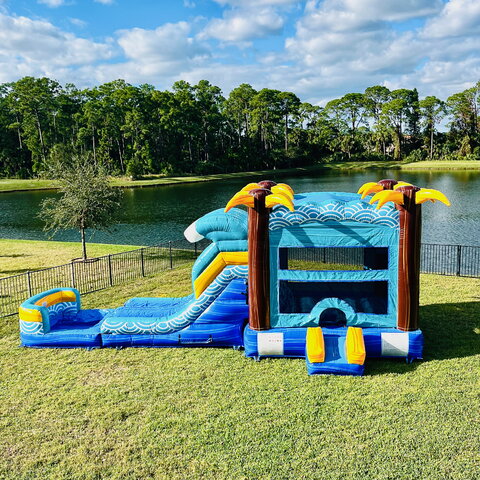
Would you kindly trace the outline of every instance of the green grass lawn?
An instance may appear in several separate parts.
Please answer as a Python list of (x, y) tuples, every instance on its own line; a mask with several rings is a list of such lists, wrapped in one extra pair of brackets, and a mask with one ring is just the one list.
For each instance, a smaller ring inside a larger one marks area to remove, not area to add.
[(480, 161), (422, 161), (413, 163), (403, 164), (399, 167), (403, 170), (480, 170)]
[[(0, 278), (7, 276), (48, 267), (64, 264), (69, 262), (74, 258), (82, 257), (81, 243), (67, 242), (0, 239)], [(139, 248), (134, 246), (126, 245), (117, 245), (89, 243), (87, 246), (87, 252), (90, 257), (95, 257), (127, 251)]]
[[(421, 316), (426, 341), (424, 361), (411, 364), (394, 360), (367, 360), (365, 377), (307, 376), (304, 359), (266, 359), (257, 363), (230, 349), (159, 349), (47, 350), (18, 348), (18, 328), (15, 318), (2, 319), (0, 334), (0, 473), (2, 479), (306, 479), (477, 479), (479, 470), (480, 406), (480, 280), (422, 275)], [(165, 274), (84, 296), (84, 308), (117, 306), (131, 296), (142, 295), (176, 296), (190, 293), (190, 264)]]

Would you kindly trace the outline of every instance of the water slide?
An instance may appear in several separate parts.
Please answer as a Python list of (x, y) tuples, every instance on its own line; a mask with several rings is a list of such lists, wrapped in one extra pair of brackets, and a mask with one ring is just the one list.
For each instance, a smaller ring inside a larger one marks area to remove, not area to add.
[(243, 330), (248, 320), (246, 281), (248, 274), (246, 245), (246, 214), (242, 211), (226, 214), (220, 209), (204, 216), (187, 229), (186, 236), (191, 242), (206, 238), (213, 241), (197, 259), (192, 270), (192, 295), (179, 298), (132, 298), (119, 308), (98, 310), (82, 310), (79, 292), (73, 289), (57, 289), (42, 293), (24, 302), (20, 308), (21, 341), (24, 346), (43, 347), (95, 347), (108, 346), (115, 347), (138, 346), (228, 346), (239, 347), (243, 345)]

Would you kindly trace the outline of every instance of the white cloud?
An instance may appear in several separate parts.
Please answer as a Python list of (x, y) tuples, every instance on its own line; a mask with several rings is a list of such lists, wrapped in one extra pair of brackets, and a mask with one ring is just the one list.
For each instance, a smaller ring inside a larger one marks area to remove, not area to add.
[(109, 5), (113, 4), (115, 0), (93, 0), (97, 3), (100, 3), (105, 5)]
[(223, 6), (239, 7), (246, 8), (253, 7), (276, 6), (281, 6), (293, 4), (298, 3), (298, 0), (213, 0), (217, 3)]
[(64, 70), (80, 65), (90, 64), (100, 60), (107, 60), (113, 55), (112, 46), (106, 43), (99, 43), (86, 39), (77, 37), (71, 33), (65, 32), (45, 20), (33, 20), (29, 18), (12, 16), (0, 13), (0, 76), (0, 81), (8, 81), (15, 80), (24, 75), (49, 75), (56, 77), (56, 72), (60, 69)]
[(434, 14), (440, 10), (443, 4), (441, 0), (343, 0), (331, 2), (327, 1), (324, 3), (331, 3), (334, 8), (341, 9), (342, 7), (363, 19), (369, 19), (387, 21), (400, 21), (415, 18), (423, 17)]
[(214, 19), (209, 22), (202, 34), (202, 36), (214, 38), (224, 42), (247, 42), (253, 39), (281, 33), (284, 23), (284, 19), (271, 8), (263, 8), (253, 11), (236, 9), (225, 12), (223, 19)]
[(119, 34), (118, 42), (124, 51), (126, 56), (138, 62), (144, 62), (181, 61), (191, 59), (205, 54), (206, 50), (190, 36), (190, 25), (186, 22), (179, 22), (177, 23), (167, 23), (154, 30), (149, 30), (138, 28), (120, 31)]
[(87, 24), (88, 23), (80, 19), (76, 18), (69, 18), (70, 23), (71, 23), (76, 26), (80, 28), (82, 28), (86, 27)]
[(477, 0), (450, 0), (444, 7), (440, 15), (429, 20), (426, 25), (423, 33), (425, 37), (439, 38), (464, 36), (472, 34), (476, 35), (480, 35), (480, 2)]
[[(448, 37), (454, 24), (452, 10), (456, 12), (462, 9), (456, 4), (476, 3), (480, 12), (480, 2), (465, 0), (452, 0), (446, 5), (438, 0), (404, 0), (400, 2), (392, 0), (327, 0), (307, 2), (303, 17), (297, 22), (295, 35), (287, 39), (285, 45), (289, 60), (298, 67), (297, 93), (311, 95), (316, 87), (325, 96), (336, 96), (352, 91), (361, 91), (366, 87), (376, 83), (408, 87), (421, 86), (427, 92), (438, 92), (444, 88), (443, 97), (452, 93), (452, 89), (461, 82), (449, 77), (455, 70), (454, 66), (458, 64), (457, 74), (459, 78), (473, 78), (476, 62), (466, 61), (470, 55), (478, 59), (478, 33), (475, 37), (466, 35), (460, 41), (452, 42)], [(404, 31), (394, 29), (395, 22), (429, 16), (425, 27), (419, 27)], [(464, 15), (473, 17), (477, 10), (464, 8)], [(479, 20), (468, 21), (468, 25), (479, 24)], [(439, 37), (432, 39), (432, 31), (438, 32)], [(440, 23), (449, 22), (450, 29)], [(470, 30), (463, 24), (464, 34)], [(472, 69), (468, 74), (466, 69), (467, 65)]]
[(47, 5), (48, 7), (55, 8), (60, 6), (65, 5), (65, 0), (38, 0), (38, 3)]
[[(351, 91), (363, 91), (368, 85), (383, 84), (391, 88), (409, 88), (418, 87), (421, 95), (433, 94), (443, 98), (470, 86), (480, 78), (480, 0), (390, 0), (308, 0), (290, 38), (285, 41), (284, 47), (271, 52), (265, 51), (253, 39), (280, 34), (287, 25), (287, 14), (293, 12), (298, 16), (298, 0), (213, 0), (225, 8), (222, 18), (163, 24), (154, 29), (134, 28), (116, 32), (111, 39), (95, 41), (66, 32), (47, 21), (10, 15), (0, 6), (0, 82), (15, 80), (25, 75), (45, 75), (63, 82), (73, 81), (80, 86), (93, 85), (121, 78), (131, 83), (152, 83), (159, 88), (170, 88), (174, 81), (184, 79), (194, 84), (203, 78), (221, 87), (225, 94), (245, 81), (258, 89), (266, 87), (293, 91), (304, 100), (320, 104)], [(239, 53), (235, 48), (212, 49), (212, 39), (240, 46), (250, 44), (253, 48)], [(72, 24), (83, 27), (82, 20), (70, 18)], [(106, 4), (113, 0), (96, 0)], [(64, 0), (42, 0), (60, 3)], [(183, 0), (190, 5), (193, 0)]]

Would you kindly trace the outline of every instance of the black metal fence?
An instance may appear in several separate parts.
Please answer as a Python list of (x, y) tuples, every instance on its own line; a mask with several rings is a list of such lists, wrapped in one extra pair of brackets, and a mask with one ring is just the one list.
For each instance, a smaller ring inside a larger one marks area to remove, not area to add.
[[(20, 304), (27, 298), (48, 289), (69, 286), (76, 288), (83, 294), (89, 293), (117, 285), (143, 277), (159, 273), (193, 261), (209, 242), (205, 240), (192, 245), (183, 239), (155, 246), (142, 248), (92, 259), (86, 262), (77, 262), (29, 272), (0, 279), (0, 317), (5, 317), (16, 313)], [(421, 272), (472, 277), (480, 277), (480, 246), (471, 246), (428, 244), (422, 244), (421, 255)], [(365, 264), (359, 249), (350, 249), (351, 255), (346, 255), (344, 248), (340, 253), (335, 248), (317, 249), (322, 257), (320, 261), (348, 265), (356, 265)], [(306, 261), (319, 260), (312, 257), (312, 249), (304, 249), (304, 253), (297, 259)]]
[(69, 286), (77, 289), (83, 294), (90, 293), (140, 278), (159, 273), (193, 261), (199, 253), (210, 242), (202, 241), (192, 245), (184, 239), (163, 244), (90, 259), (86, 262), (76, 261), (66, 264), (11, 276), (0, 279), (0, 318), (17, 313), (19, 305), (27, 298), (41, 292), (49, 289)]

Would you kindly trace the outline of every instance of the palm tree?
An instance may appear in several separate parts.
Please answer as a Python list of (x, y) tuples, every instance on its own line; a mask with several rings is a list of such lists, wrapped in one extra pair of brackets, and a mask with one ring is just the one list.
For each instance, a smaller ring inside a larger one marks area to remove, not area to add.
[(400, 215), (398, 294), (398, 306), (397, 327), (404, 331), (418, 330), (419, 286), (420, 257), (421, 215), (421, 204), (427, 201), (440, 201), (450, 207), (449, 199), (441, 192), (433, 189), (420, 188), (405, 182), (398, 182), (394, 180), (383, 180), (377, 183), (371, 182), (362, 185), (359, 190), (363, 198), (370, 193), (376, 193), (370, 200), (370, 204), (377, 202), (377, 210), (389, 201), (397, 205)]
[(248, 282), (249, 326), (255, 330), (268, 330), (270, 325), (269, 278), (269, 215), (272, 208), (276, 205), (284, 205), (292, 211), (294, 210), (293, 199), (293, 190), (286, 184), (277, 184), (272, 181), (262, 181), (258, 183), (251, 183), (245, 186), (241, 191), (237, 192), (227, 204), (225, 209), (226, 213), (234, 206), (243, 205), (248, 207)]

